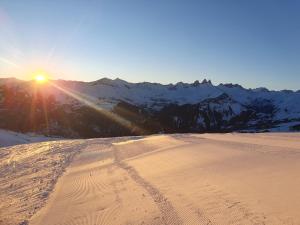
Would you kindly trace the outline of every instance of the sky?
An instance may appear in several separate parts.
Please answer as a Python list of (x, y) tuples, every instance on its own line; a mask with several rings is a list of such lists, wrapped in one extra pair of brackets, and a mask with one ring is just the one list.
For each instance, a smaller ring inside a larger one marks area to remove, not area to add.
[(144, 81), (165, 83), (190, 82), (206, 78), (211, 79), (214, 84), (223, 83), (238, 83), (246, 87), (267, 87), (271, 89), (300, 89), (300, 1), (296, 0), (226, 0), (194, 0), (73, 0), (0, 0), (0, 77), (16, 77), (20, 79), (31, 79), (34, 73), (43, 72), (53, 79), (92, 81), (105, 77), (114, 79), (118, 77), (131, 82), (140, 82)]

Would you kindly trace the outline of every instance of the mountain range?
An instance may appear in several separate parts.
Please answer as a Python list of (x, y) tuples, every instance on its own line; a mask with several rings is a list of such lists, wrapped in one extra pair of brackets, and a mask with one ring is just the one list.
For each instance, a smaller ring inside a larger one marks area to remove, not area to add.
[(215, 132), (230, 132), (234, 131), (245, 132), (278, 131), (300, 131), (300, 91), (283, 90), (279, 91), (274, 91), (264, 88), (248, 89), (236, 84), (225, 84), (213, 85), (211, 81), (205, 79), (201, 82), (168, 84), (151, 83), (147, 82), (139, 83), (132, 83), (119, 79), (113, 79), (104, 78), (91, 82), (52, 80), (43, 84), (39, 84), (34, 81), (24, 81), (13, 78), (1, 78), (0, 83), (0, 128), (20, 132), (33, 132), (45, 135), (75, 138), (87, 138), (132, 135), (142, 135), (158, 133)]

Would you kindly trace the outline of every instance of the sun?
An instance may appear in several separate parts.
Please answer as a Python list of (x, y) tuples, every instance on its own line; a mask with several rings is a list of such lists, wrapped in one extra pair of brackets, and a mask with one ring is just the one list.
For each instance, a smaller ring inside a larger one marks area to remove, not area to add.
[(43, 83), (47, 82), (47, 77), (45, 75), (41, 74), (38, 74), (34, 76), (34, 80), (38, 83)]

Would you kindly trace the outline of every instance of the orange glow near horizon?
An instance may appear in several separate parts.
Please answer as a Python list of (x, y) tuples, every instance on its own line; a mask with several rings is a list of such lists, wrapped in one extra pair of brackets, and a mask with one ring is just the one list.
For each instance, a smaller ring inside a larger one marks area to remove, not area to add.
[(44, 74), (47, 74), (43, 72), (36, 72), (35, 74), (34, 72), (33, 78), (36, 82), (37, 83), (42, 84), (48, 81), (48, 76)]
[[(51, 80), (46, 72), (40, 70), (35, 72), (30, 75), (37, 85), (33, 86), (34, 90), (40, 90), (40, 87), (44, 84), (48, 84), (46, 85), (50, 88), (54, 88), (58, 91), (62, 92), (68, 96), (91, 108), (95, 110), (99, 113), (114, 121), (124, 127), (125, 127), (138, 134), (143, 134), (147, 131), (143, 129), (138, 126), (133, 122), (126, 119), (113, 112), (101, 107), (98, 103), (98, 99), (84, 94), (68, 88), (61, 85), (57, 82)], [(47, 110), (46, 108), (44, 109), (45, 113), (45, 119), (48, 125), (48, 121)], [(32, 112), (34, 112), (35, 105), (35, 101), (33, 101), (32, 104)], [(32, 117), (34, 121), (34, 113), (32, 113)]]

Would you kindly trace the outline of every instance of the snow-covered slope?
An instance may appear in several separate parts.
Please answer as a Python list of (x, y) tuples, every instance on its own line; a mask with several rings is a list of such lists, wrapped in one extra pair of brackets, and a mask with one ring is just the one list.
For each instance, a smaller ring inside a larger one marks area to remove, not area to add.
[(0, 225), (60, 225), (129, 224), (225, 224), (300, 224), (300, 198), (299, 194), (300, 182), (298, 178), (300, 169), (300, 134), (283, 133), (279, 134), (195, 134), (153, 135), (140, 138), (133, 137), (67, 140), (19, 145), (0, 149)]
[(53, 140), (58, 140), (56, 137), (56, 139), (43, 136), (42, 135), (28, 134), (19, 133), (6, 130), (0, 129), (0, 147), (12, 146), (15, 145), (31, 143), (38, 142)]

